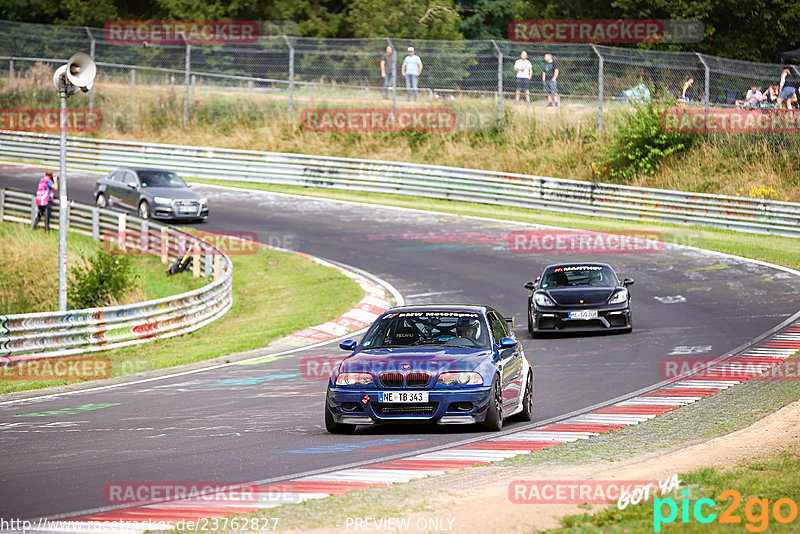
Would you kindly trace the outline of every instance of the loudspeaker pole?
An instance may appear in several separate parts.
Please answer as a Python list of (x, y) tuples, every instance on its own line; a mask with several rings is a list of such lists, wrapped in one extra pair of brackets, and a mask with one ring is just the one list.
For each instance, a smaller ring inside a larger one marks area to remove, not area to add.
[(68, 210), (66, 164), (66, 139), (67, 117), (67, 86), (59, 89), (60, 101), (60, 166), (58, 180), (59, 202), (59, 264), (58, 309), (62, 312), (67, 311), (67, 240)]

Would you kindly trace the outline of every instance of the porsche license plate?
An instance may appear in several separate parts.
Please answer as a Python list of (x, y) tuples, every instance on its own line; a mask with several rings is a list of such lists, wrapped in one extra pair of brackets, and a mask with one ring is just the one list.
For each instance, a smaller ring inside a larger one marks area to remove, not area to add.
[(392, 391), (390, 392), (379, 392), (379, 402), (384, 403), (424, 403), (428, 402), (428, 391)]
[(569, 312), (568, 318), (573, 319), (584, 319), (582, 320), (597, 319), (598, 315), (596, 310), (580, 310), (582, 311)]

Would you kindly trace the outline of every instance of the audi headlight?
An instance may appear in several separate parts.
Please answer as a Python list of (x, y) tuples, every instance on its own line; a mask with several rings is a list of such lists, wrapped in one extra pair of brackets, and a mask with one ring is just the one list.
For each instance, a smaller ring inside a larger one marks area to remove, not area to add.
[(536, 305), (541, 306), (554, 306), (552, 300), (545, 295), (541, 293), (535, 293), (534, 296), (534, 301)]
[(437, 383), (449, 386), (452, 385), (478, 385), (484, 383), (481, 375), (475, 372), (447, 372), (440, 374)]
[(609, 300), (609, 304), (617, 304), (626, 302), (628, 297), (628, 292), (624, 288), (613, 295)]
[(172, 199), (163, 197), (155, 196), (153, 201), (157, 204), (170, 204), (172, 201)]
[(367, 373), (360, 373), (346, 372), (338, 375), (336, 379), (336, 386), (347, 386), (368, 385), (373, 383), (373, 378), (371, 374)]

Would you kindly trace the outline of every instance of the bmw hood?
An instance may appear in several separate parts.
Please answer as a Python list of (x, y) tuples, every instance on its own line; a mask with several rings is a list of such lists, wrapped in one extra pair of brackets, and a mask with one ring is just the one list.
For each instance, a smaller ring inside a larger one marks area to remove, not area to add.
[(606, 303), (616, 288), (612, 287), (565, 287), (563, 288), (552, 288), (546, 291), (546, 292), (556, 305), (562, 305), (566, 306), (586, 304), (587, 305), (601, 305)]
[(491, 357), (491, 351), (487, 349), (482, 349), (458, 347), (414, 347), (410, 348), (389, 348), (364, 350), (342, 361), (342, 372), (366, 372), (374, 374), (393, 371), (404, 372), (420, 371), (435, 374), (448, 371), (472, 371), (484, 360)]

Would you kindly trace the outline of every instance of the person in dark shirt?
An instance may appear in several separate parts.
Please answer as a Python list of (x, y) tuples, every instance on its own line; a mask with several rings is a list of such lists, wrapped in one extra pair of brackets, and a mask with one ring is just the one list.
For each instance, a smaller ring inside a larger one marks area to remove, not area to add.
[(394, 52), (391, 46), (387, 46), (385, 53), (381, 58), (380, 64), (383, 90), (383, 98), (388, 99), (388, 88), (393, 87), (393, 78), (392, 67), (394, 59), (393, 56)]
[(545, 62), (544, 67), (542, 72), (543, 92), (547, 95), (548, 101), (547, 107), (551, 107), (558, 104), (559, 100), (558, 101), (557, 79), (559, 75), (559, 70), (557, 64), (555, 63), (551, 54), (547, 53), (544, 57)]
[(797, 89), (797, 85), (790, 69), (787, 68), (782, 70), (779, 86), (779, 93), (777, 101), (776, 108), (780, 109), (785, 101), (786, 104), (786, 108), (790, 110), (793, 109), (792, 104), (792, 98)]

